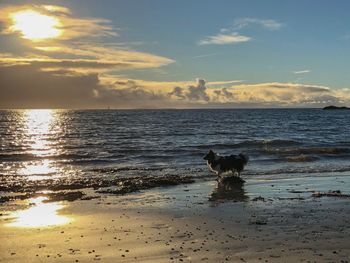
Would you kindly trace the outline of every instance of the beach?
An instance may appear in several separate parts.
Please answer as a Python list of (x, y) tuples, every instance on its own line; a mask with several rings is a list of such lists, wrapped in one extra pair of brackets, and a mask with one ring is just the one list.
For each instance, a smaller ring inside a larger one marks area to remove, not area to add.
[[(326, 191), (330, 177), (316, 178), (312, 176), (290, 180), (247, 180), (241, 189), (221, 188), (216, 181), (210, 179), (189, 184), (154, 188), (124, 195), (97, 195), (86, 188), (87, 200), (59, 201), (45, 199), (45, 193), (31, 200), (31, 205), (25, 200), (9, 202), (1, 206), (0, 239), (1, 262), (193, 262), (347, 262), (350, 257), (350, 227), (348, 215), (350, 211), (349, 196), (345, 195), (323, 197), (317, 193)], [(333, 176), (333, 187), (344, 188), (348, 183), (347, 176)], [(34, 208), (29, 221), (21, 220), (21, 214), (17, 212)], [(46, 221), (40, 222), (40, 211), (35, 211), (35, 207), (41, 207), (46, 213)], [(56, 205), (56, 209), (49, 210), (51, 205)], [(39, 213), (39, 218), (33, 219), (37, 216), (35, 212)]]

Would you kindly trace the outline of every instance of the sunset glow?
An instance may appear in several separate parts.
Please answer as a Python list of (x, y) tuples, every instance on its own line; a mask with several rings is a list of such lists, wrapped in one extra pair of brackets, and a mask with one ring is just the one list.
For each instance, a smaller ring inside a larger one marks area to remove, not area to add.
[(11, 29), (14, 32), (19, 32), (23, 38), (28, 39), (34, 41), (40, 41), (52, 38), (56, 38), (62, 34), (62, 30), (59, 28), (61, 24), (59, 20), (53, 17), (46, 15), (40, 13), (33, 10), (25, 10), (10, 14), (13, 22)]
[[(257, 8), (244, 1), (229, 1), (223, 6), (212, 3), (197, 6), (196, 1), (189, 3), (185, 1), (175, 4), (172, 9), (177, 11), (170, 14), (168, 5), (161, 1), (153, 0), (156, 7), (149, 12), (150, 20), (145, 22), (142, 15), (134, 15), (135, 4), (128, 1), (116, 1), (102, 6), (100, 11), (96, 12), (96, 2), (84, 3), (86, 7), (82, 10), (79, 1), (68, 5), (48, 5), (19, 1), (15, 3), (5, 0), (5, 4), (0, 6), (0, 47), (0, 73), (3, 72), (0, 108), (41, 109), (94, 108), (217, 108), (321, 107), (329, 105), (350, 105), (349, 89), (350, 75), (342, 73), (348, 68), (348, 50), (349, 32), (340, 25), (347, 25), (348, 16), (344, 11), (348, 7), (340, 8), (325, 3), (321, 9), (310, 17), (308, 4), (304, 4), (302, 18), (296, 20), (287, 13), (294, 8), (292, 0), (287, 8), (278, 1), (264, 5), (263, 9)], [(334, 30), (333, 37), (314, 30), (313, 23)], [(189, 17), (190, 28), (179, 24), (178, 18), (184, 16)], [(194, 16), (198, 8), (213, 18)], [(324, 17), (334, 17), (331, 24), (326, 23)], [(334, 65), (330, 67), (323, 65), (326, 61)], [(321, 48), (310, 47), (322, 44)], [(146, 8), (137, 6), (138, 11)]]

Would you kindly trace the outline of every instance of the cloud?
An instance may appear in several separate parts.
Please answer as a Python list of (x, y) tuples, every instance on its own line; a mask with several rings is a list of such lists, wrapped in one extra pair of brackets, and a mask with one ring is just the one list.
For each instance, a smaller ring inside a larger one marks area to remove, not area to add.
[[(101, 82), (99, 75), (95, 73), (79, 74), (70, 74), (69, 72), (59, 71), (44, 72), (39, 70), (36, 65), (31, 64), (29, 65), (16, 65), (5, 67), (0, 67), (0, 78), (2, 83), (6, 83), (6, 85), (1, 85), (0, 108), (105, 108), (109, 107), (118, 108), (148, 108), (167, 107), (172, 104), (165, 93), (157, 92), (148, 89), (141, 86), (132, 80), (115, 82), (113, 85), (108, 85)], [(172, 107), (176, 107), (175, 102)]]
[(198, 42), (199, 45), (205, 45), (216, 44), (220, 45), (231, 44), (235, 44), (245, 42), (247, 42), (251, 40), (251, 37), (241, 35), (235, 32), (228, 34), (223, 34), (221, 33), (214, 36), (209, 36), (203, 39)]
[(68, 45), (64, 46), (58, 46), (55, 50), (47, 52), (52, 55), (53, 54), (61, 54), (78, 57), (77, 56), (88, 59), (92, 59), (105, 61), (117, 63), (125, 62), (126, 63), (135, 65), (135, 68), (157, 68), (174, 62), (174, 60), (167, 58), (148, 53), (131, 50), (117, 46), (89, 43), (79, 43), (72, 43)]
[[(167, 96), (155, 89), (145, 87), (131, 80), (123, 81), (115, 75), (120, 71), (156, 69), (174, 62), (172, 59), (145, 52), (136, 51), (122, 43), (115, 43), (109, 36), (115, 37), (118, 35), (111, 25), (111, 21), (97, 18), (81, 18), (75, 17), (72, 11), (64, 6), (49, 5), (22, 5), (0, 7), (0, 20), (3, 40), (10, 39), (20, 44), (20, 48), (7, 48), (6, 52), (0, 53), (0, 77), (1, 81), (0, 90), (0, 108), (104, 108), (108, 106), (120, 108), (158, 107), (166, 107), (169, 103)], [(32, 41), (28, 39), (23, 39), (19, 32), (12, 30), (12, 24), (11, 13), (32, 10), (54, 18), (58, 20), (62, 34), (57, 37), (40, 41)]]
[(214, 102), (223, 104), (224, 103), (229, 103), (234, 101), (234, 95), (232, 91), (231, 91), (227, 88), (223, 88), (221, 89), (217, 89), (213, 90), (213, 99), (212, 99)]
[[(155, 81), (136, 79), (132, 79), (138, 86), (142, 86), (144, 88), (152, 91), (157, 92), (169, 93), (173, 91), (174, 87), (179, 87), (180, 89), (189, 87), (190, 86), (197, 86), (197, 80), (193, 81), (194, 80), (186, 81)], [(100, 80), (103, 85), (108, 85), (110, 86), (124, 84), (131, 80), (122, 76), (119, 76), (104, 74), (100, 76)], [(230, 87), (234, 84), (241, 83), (241, 80), (227, 80), (223, 81), (209, 81), (205, 83), (206, 87), (211, 88), (219, 88)]]
[(268, 30), (272, 30), (273, 31), (281, 29), (283, 26), (283, 24), (275, 20), (271, 19), (267, 19), (247, 18), (239, 18), (234, 21), (233, 28), (236, 30), (251, 27), (256, 25)]
[(33, 11), (51, 18), (58, 22), (58, 29), (63, 32), (59, 37), (60, 40), (67, 40), (85, 37), (91, 38), (92, 36), (96, 37), (105, 36), (116, 36), (117, 34), (111, 25), (111, 21), (106, 19), (92, 18), (77, 18), (73, 16), (71, 11), (67, 7), (52, 5), (16, 5), (14, 6), (7, 6), (0, 8), (0, 22), (4, 24), (4, 29), (1, 34), (22, 34), (13, 25), (13, 15), (26, 11)]
[(1, 90), (0, 103), (0, 108), (135, 108), (167, 108), (254, 107), (317, 107), (331, 104), (342, 105), (350, 102), (350, 90), (333, 90), (326, 86), (287, 83), (273, 83), (239, 84), (234, 81), (227, 81), (205, 82), (202, 78), (195, 81), (173, 82), (162, 82), (128, 79), (113, 75), (107, 75), (90, 72), (73, 74), (69, 71), (60, 70), (45, 72), (41, 70), (41, 65), (31, 63), (21, 65), (17, 64), (0, 67)]
[(183, 88), (176, 86), (176, 88), (175, 86), (171, 92), (169, 92), (170, 97), (171, 96), (175, 96), (173, 97), (181, 99), (186, 99), (186, 95), (183, 89)]
[[(105, 38), (108, 36), (118, 36), (111, 25), (111, 21), (97, 18), (80, 18), (74, 17), (70, 9), (62, 6), (48, 5), (21, 5), (19, 6), (7, 6), (0, 8), (0, 21), (3, 25), (3, 29), (2, 33), (7, 37), (21, 36), (18, 32), (13, 30), (11, 14), (28, 10), (35, 11), (54, 18), (58, 20), (63, 33), (56, 38), (49, 39), (38, 42), (27, 40), (21, 42), (22, 46), (21, 51), (13, 50), (13, 53), (0, 54), (0, 66), (19, 65), (33, 65), (34, 67), (43, 71), (70, 71), (70, 74), (79, 73), (104, 73), (114, 71), (140, 69), (151, 69), (160, 67), (175, 62), (172, 59), (144, 52), (135, 51), (121, 44), (108, 42)], [(101, 37), (104, 41), (102, 45)]]
[(63, 75), (59, 74), (42, 72), (32, 65), (12, 65), (14, 66), (0, 67), (0, 78), (2, 83), (1, 87), (0, 108), (71, 108), (94, 104), (93, 97), (93, 90), (99, 86), (97, 74), (81, 75)]
[(205, 84), (205, 80), (201, 79), (197, 79), (196, 81), (196, 85), (191, 85), (185, 88), (178, 87), (174, 87), (173, 91), (169, 93), (170, 96), (175, 98), (176, 99), (186, 100), (190, 101), (194, 101), (198, 103), (209, 102), (210, 98), (206, 91), (207, 89), (206, 85)]
[[(316, 107), (331, 104), (338, 104), (350, 102), (350, 95), (345, 95), (345, 91), (335, 91), (325, 86), (301, 84), (289, 83), (280, 83), (276, 82), (268, 83), (234, 85), (229, 87), (224, 87), (218, 88), (214, 86), (207, 88), (203, 79), (196, 86), (176, 87), (168, 94), (174, 99), (190, 102), (205, 103), (208, 107), (212, 106), (239, 107), (245, 106), (250, 107)], [(193, 90), (197, 91), (193, 97)]]
[(293, 71), (294, 74), (304, 74), (312, 72), (309, 70), (300, 70), (298, 71)]
[(62, 59), (40, 58), (0, 58), (0, 67), (5, 67), (17, 65), (30, 65), (34, 67), (38, 70), (45, 72), (54, 72), (61, 71), (67, 74), (93, 73), (101, 73), (113, 71), (132, 70), (138, 69), (151, 68), (156, 66), (149, 61), (140, 62), (116, 61), (101, 60), (79, 59)]
[(210, 99), (206, 92), (205, 80), (201, 79), (197, 79), (197, 85), (193, 86), (192, 85), (188, 87), (188, 89), (187, 98), (192, 101), (204, 101), (208, 102)]
[(268, 106), (287, 106), (291, 107), (296, 106), (309, 106), (340, 102), (339, 98), (338, 98), (329, 87), (314, 85), (287, 83), (276, 83), (249, 84), (237, 85), (230, 89), (233, 93), (236, 100), (242, 103), (247, 102)]
[(215, 44), (220, 45), (241, 43), (251, 41), (252, 37), (240, 33), (239, 31), (255, 26), (258, 26), (264, 29), (275, 31), (280, 29), (284, 25), (276, 20), (268, 19), (246, 18), (235, 19), (232, 26), (228, 28), (224, 28), (220, 29), (220, 33), (212, 36), (209, 36), (197, 42), (198, 45), (204, 45)]
[(208, 54), (199, 55), (192, 57), (196, 59), (210, 57), (218, 55), (218, 53), (210, 53)]
[(210, 86), (219, 86), (223, 87), (229, 85), (235, 84), (243, 82), (243, 80), (229, 80), (227, 81), (216, 81), (208, 82), (207, 85)]

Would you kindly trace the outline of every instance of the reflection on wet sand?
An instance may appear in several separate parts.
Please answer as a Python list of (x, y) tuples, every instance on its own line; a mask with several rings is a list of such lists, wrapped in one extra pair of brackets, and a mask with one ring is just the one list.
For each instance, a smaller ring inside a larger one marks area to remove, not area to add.
[(244, 180), (238, 177), (226, 177), (219, 181), (217, 186), (212, 193), (209, 198), (209, 201), (232, 201), (237, 202), (246, 201), (248, 198), (244, 189)]
[(61, 202), (49, 203), (44, 202), (49, 198), (41, 196), (40, 197), (29, 199), (27, 203), (32, 206), (27, 209), (13, 212), (10, 217), (15, 219), (10, 223), (5, 226), (14, 227), (45, 227), (49, 226), (60, 225), (68, 223), (71, 219), (65, 216), (58, 214), (58, 211), (62, 209), (64, 206)]

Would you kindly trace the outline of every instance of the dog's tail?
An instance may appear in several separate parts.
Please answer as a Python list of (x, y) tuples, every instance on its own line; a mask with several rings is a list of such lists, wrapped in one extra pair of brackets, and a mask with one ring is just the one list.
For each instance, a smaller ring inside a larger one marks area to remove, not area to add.
[(244, 162), (245, 166), (248, 162), (249, 160), (249, 157), (246, 155), (242, 153), (240, 153), (239, 156)]

